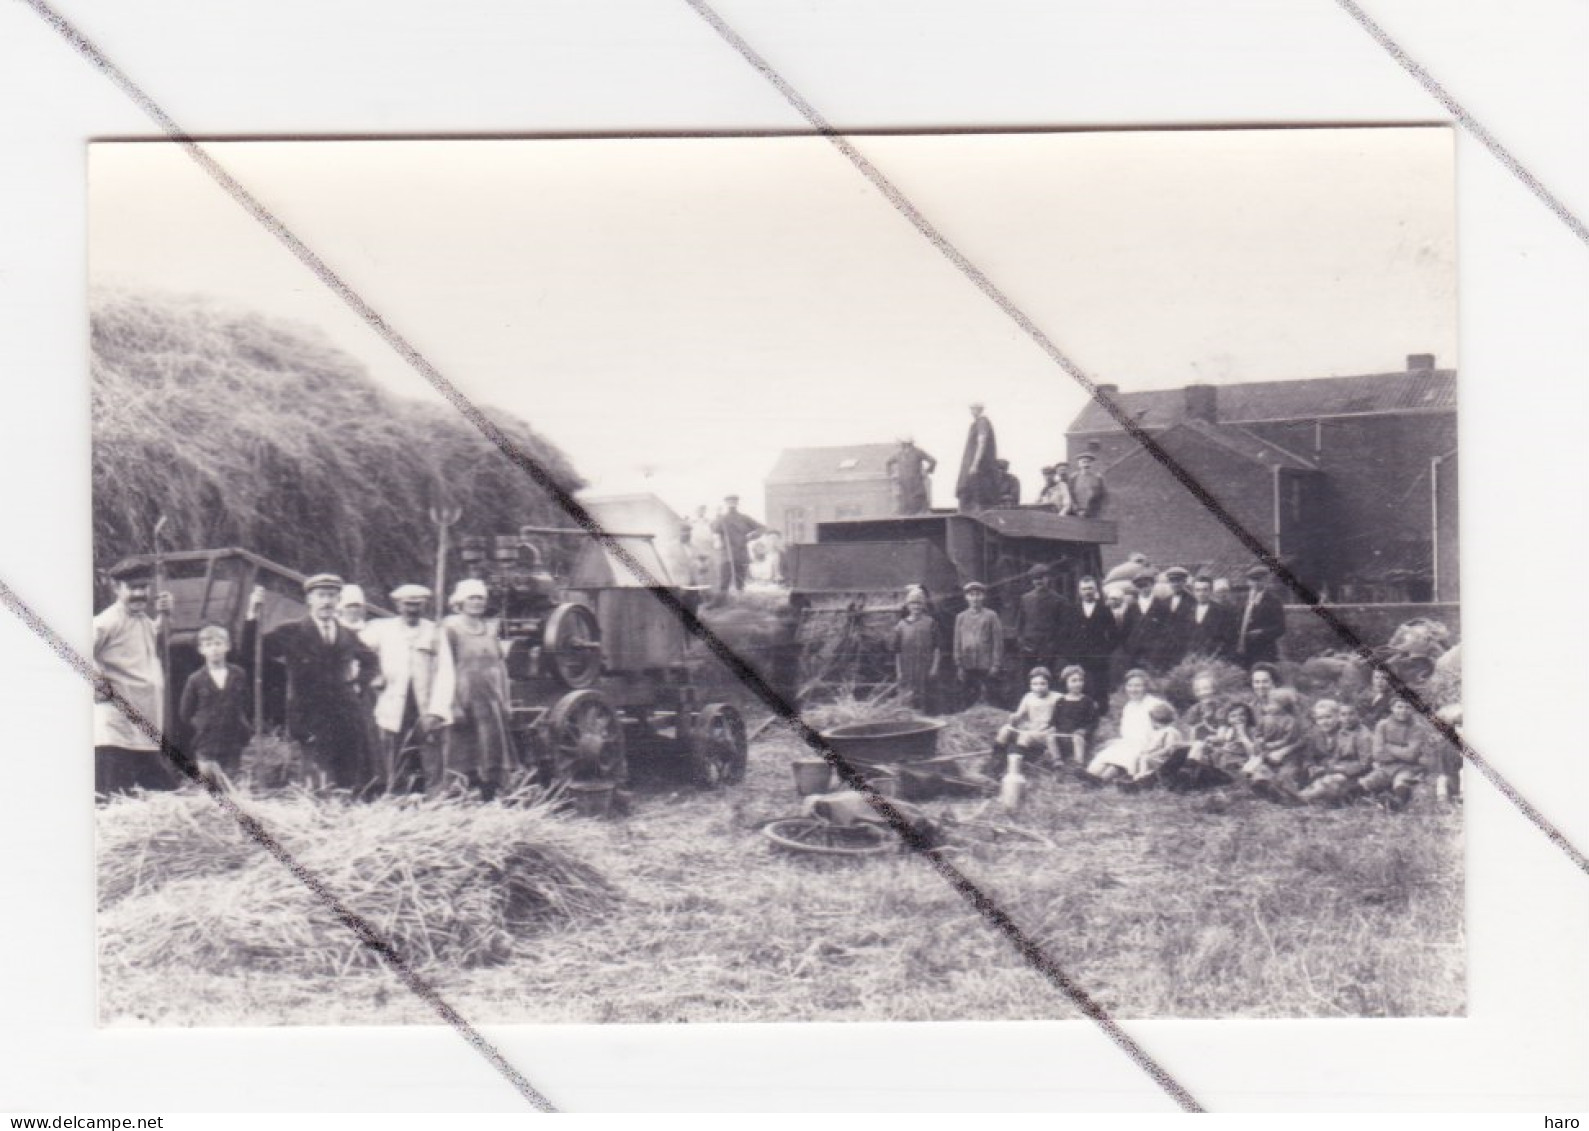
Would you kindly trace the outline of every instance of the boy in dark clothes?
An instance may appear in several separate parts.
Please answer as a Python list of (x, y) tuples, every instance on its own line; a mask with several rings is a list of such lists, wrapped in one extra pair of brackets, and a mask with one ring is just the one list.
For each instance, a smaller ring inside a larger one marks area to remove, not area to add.
[(1374, 768), (1359, 781), (1362, 791), (1369, 794), (1389, 793), (1391, 808), (1403, 808), (1410, 800), (1414, 786), (1421, 781), (1428, 743), (1415, 718), (1410, 704), (1402, 698), (1392, 698), (1389, 716), (1376, 725), (1373, 732), (1372, 753)]
[(228, 775), (237, 773), (243, 748), (252, 734), (248, 720), (251, 698), (247, 675), (239, 666), (226, 662), (231, 640), (227, 628), (211, 624), (199, 629), (197, 647), (205, 665), (190, 676), (183, 689), (178, 714), (192, 736), (188, 752), (206, 772), (216, 766)]

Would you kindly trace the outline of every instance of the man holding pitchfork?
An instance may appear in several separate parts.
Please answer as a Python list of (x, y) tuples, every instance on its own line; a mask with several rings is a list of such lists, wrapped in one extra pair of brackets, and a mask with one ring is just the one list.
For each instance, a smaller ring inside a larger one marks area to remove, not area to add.
[(161, 753), (159, 742), (123, 712), (115, 699), (123, 701), (159, 734), (165, 733), (166, 678), (159, 644), (172, 603), (171, 594), (162, 591), (154, 598), (154, 618), (149, 616), (152, 567), (128, 562), (111, 569), (116, 601), (94, 618), (93, 660), (98, 673), (94, 709), (95, 792), (104, 796), (138, 789), (165, 790), (176, 788), (178, 778)]

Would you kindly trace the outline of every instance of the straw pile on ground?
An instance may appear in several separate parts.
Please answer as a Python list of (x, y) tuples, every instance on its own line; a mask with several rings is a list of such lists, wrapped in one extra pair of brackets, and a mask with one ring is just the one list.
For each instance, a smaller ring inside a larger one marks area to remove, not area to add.
[[(154, 525), (162, 513), (168, 517), (164, 546), (174, 548), (243, 546), (301, 571), (333, 570), (383, 593), (395, 584), (431, 575), (434, 531), (426, 514), (440, 483), (464, 512), (458, 533), (514, 532), (520, 524), (550, 521), (559, 513), (543, 491), (449, 406), (394, 398), (374, 383), (359, 364), (311, 328), (163, 296), (103, 291), (91, 301), (94, 550), (101, 570), (126, 554), (150, 552)], [(562, 453), (518, 419), (495, 411), (487, 413), (517, 446), (571, 490), (581, 483)]]
[[(589, 830), (559, 818), (543, 795), (520, 795), (509, 805), (391, 798), (353, 806), (299, 792), (272, 799), (245, 797), (242, 805), (334, 895), (416, 968), (481, 966), (509, 961), (519, 941), (548, 929), (589, 921), (615, 906), (619, 894), (601, 871), (587, 863)], [(339, 917), (203, 794), (180, 793), (117, 801), (98, 811), (102, 961), (108, 966), (141, 969), (164, 965), (222, 973), (244, 969), (334, 974), (379, 963)]]

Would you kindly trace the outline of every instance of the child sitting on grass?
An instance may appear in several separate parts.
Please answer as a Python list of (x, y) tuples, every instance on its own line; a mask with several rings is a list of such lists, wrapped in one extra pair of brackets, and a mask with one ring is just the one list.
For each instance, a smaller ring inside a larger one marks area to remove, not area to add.
[[(1217, 682), (1213, 673), (1205, 670), (1195, 674), (1191, 685), (1194, 702), (1181, 719), (1182, 730), (1191, 745), (1183, 770), (1184, 784), (1191, 789), (1228, 783), (1230, 775), (1217, 763), (1217, 748), (1226, 744), (1235, 736), (1229, 729), (1227, 720), (1230, 704), (1217, 694)], [(1250, 711), (1242, 730), (1251, 730)], [(1237, 763), (1238, 767), (1250, 754), (1250, 750), (1245, 752)]]
[(1077, 665), (1069, 665), (1062, 670), (1060, 680), (1064, 691), (1054, 709), (1052, 723), (1056, 736), (1054, 741), (1059, 759), (1063, 765), (1064, 749), (1068, 744), (1073, 762), (1078, 768), (1085, 766), (1088, 747), (1101, 713), (1098, 703), (1088, 694), (1085, 670)]
[(1378, 723), (1374, 729), (1372, 752), (1374, 768), (1361, 779), (1361, 787), (1366, 794), (1387, 794), (1390, 808), (1401, 809), (1410, 801), (1414, 787), (1422, 778), (1421, 770), (1426, 759), (1426, 741), (1415, 720), (1411, 706), (1405, 699), (1396, 698), (1390, 705), (1389, 716)]
[(1332, 699), (1321, 699), (1313, 705), (1314, 733), (1311, 737), (1312, 778), (1299, 794), (1302, 800), (1314, 805), (1339, 805), (1361, 793), (1360, 780), (1373, 769), (1371, 737), (1360, 727), (1348, 730), (1342, 726), (1342, 706)]
[(1108, 781), (1137, 777), (1142, 753), (1156, 737), (1151, 717), (1155, 708), (1161, 706), (1169, 710), (1173, 721), (1174, 712), (1165, 701), (1151, 694), (1148, 672), (1140, 669), (1134, 669), (1126, 673), (1124, 681), (1125, 702), (1122, 707), (1118, 725), (1118, 737), (1107, 743), (1089, 763), (1085, 771), (1091, 780)]
[(1208, 784), (1225, 784), (1238, 775), (1254, 756), (1256, 748), (1252, 735), (1255, 727), (1255, 716), (1250, 705), (1244, 702), (1234, 702), (1225, 709), (1220, 726), (1209, 737), (1194, 742), (1187, 760), (1207, 769)]
[(1172, 777), (1185, 753), (1185, 742), (1175, 725), (1176, 717), (1173, 707), (1162, 701), (1155, 701), (1147, 710), (1148, 731), (1141, 742), (1131, 753), (1130, 764), (1126, 764), (1117, 744), (1111, 744), (1087, 769), (1098, 782), (1113, 782), (1123, 788), (1134, 789), (1152, 782), (1162, 775), (1167, 778)]
[(1168, 703), (1161, 703), (1150, 709), (1149, 717), (1152, 728), (1149, 741), (1140, 755), (1138, 771), (1130, 784), (1140, 786), (1156, 781), (1162, 781), (1173, 788), (1181, 786), (1180, 771), (1188, 752), (1188, 747), (1176, 723), (1176, 713)]
[(1251, 670), (1252, 702), (1256, 723), (1253, 737), (1256, 755), (1242, 768), (1254, 792), (1272, 801), (1296, 804), (1296, 794), (1306, 783), (1305, 744), (1299, 703), (1294, 692), (1280, 685), (1279, 671), (1273, 664), (1257, 663)]
[(1051, 691), (1051, 674), (1046, 667), (1037, 666), (1029, 674), (1029, 689), (1006, 724), (997, 732), (990, 769), (994, 776), (1001, 776), (1006, 769), (1008, 748), (1013, 744), (1018, 752), (1042, 751), (1052, 760), (1057, 760), (1053, 715), (1060, 698)]
[(1338, 704), (1338, 712), (1340, 728), (1339, 733), (1344, 740), (1348, 740), (1366, 750), (1372, 755), (1372, 729), (1364, 725), (1361, 713), (1357, 705), (1349, 700), (1341, 700)]
[(197, 634), (197, 648), (205, 664), (187, 679), (180, 701), (178, 715), (191, 737), (188, 752), (206, 773), (218, 769), (229, 775), (237, 773), (242, 752), (251, 735), (248, 719), (250, 699), (247, 674), (239, 666), (226, 662), (231, 640), (228, 630), (219, 624), (207, 624)]

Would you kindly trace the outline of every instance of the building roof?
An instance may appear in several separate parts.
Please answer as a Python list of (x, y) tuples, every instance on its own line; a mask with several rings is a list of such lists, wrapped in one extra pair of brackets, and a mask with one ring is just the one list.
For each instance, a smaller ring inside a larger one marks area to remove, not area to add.
[[(1377, 374), (1219, 385), (1217, 389), (1217, 418), (1221, 424), (1325, 418), (1361, 414), (1456, 409), (1456, 370), (1430, 369)], [(1114, 402), (1146, 429), (1160, 429), (1187, 419), (1185, 388), (1176, 388), (1112, 393)], [(1091, 401), (1073, 421), (1068, 432), (1082, 434), (1121, 431), (1120, 426), (1099, 403)]]
[(887, 477), (886, 462), (898, 448), (897, 444), (882, 443), (784, 449), (766, 480), (770, 484), (828, 483), (840, 481), (865, 481)]

